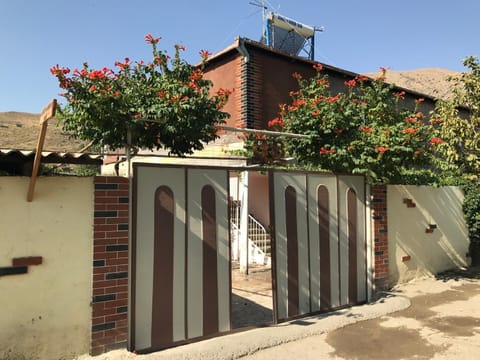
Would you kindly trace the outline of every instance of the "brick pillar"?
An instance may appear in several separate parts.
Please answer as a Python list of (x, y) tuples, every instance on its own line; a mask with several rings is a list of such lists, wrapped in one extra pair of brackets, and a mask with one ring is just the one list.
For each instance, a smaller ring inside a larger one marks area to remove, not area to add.
[(389, 266), (388, 243), (388, 233), (387, 194), (387, 185), (376, 185), (372, 187), (372, 208), (373, 212), (372, 217), (372, 222), (374, 245), (374, 274), (373, 276), (375, 292), (388, 289), (389, 285)]
[(95, 205), (94, 214), (94, 237), (93, 270), (92, 317), (91, 347), (90, 354), (97, 355), (118, 348), (126, 348), (127, 336), (128, 290), (128, 228), (129, 186), (128, 179), (119, 177), (99, 177), (94, 178), (95, 193), (94, 198)]

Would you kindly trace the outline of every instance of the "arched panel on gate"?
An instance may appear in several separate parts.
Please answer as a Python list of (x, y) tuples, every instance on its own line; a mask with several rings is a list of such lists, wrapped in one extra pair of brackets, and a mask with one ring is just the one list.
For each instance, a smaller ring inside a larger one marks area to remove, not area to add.
[(216, 207), (216, 198), (214, 188), (210, 185), (206, 185), (202, 188), (201, 197), (202, 220), (203, 278), (203, 292), (204, 296), (203, 305), (203, 335), (205, 336), (219, 332), (218, 323), (219, 325), (218, 306), (218, 283), (217, 260), (217, 230)]
[(349, 188), (347, 192), (347, 224), (348, 244), (348, 264), (349, 268), (348, 277), (348, 302), (352, 305), (358, 303), (358, 294), (357, 290), (358, 286), (357, 281), (357, 243), (358, 239), (357, 228), (358, 217), (357, 200), (357, 194), (353, 189)]
[(161, 348), (173, 344), (173, 283), (174, 249), (174, 204), (175, 204), (173, 191), (167, 186), (159, 186), (155, 192), (154, 205), (154, 255), (153, 278), (152, 317), (151, 343), (153, 348)]
[(331, 308), (331, 282), (330, 259), (330, 214), (329, 193), (328, 188), (324, 185), (320, 185), (317, 190), (317, 209), (319, 233), (319, 246), (320, 254), (319, 258), (320, 264), (320, 310), (325, 310)]
[(285, 216), (287, 247), (287, 272), (288, 294), (288, 299), (287, 316), (290, 317), (295, 316), (299, 314), (299, 276), (298, 251), (297, 210), (297, 194), (295, 188), (291, 186), (287, 186), (285, 190), (285, 207), (286, 211)]

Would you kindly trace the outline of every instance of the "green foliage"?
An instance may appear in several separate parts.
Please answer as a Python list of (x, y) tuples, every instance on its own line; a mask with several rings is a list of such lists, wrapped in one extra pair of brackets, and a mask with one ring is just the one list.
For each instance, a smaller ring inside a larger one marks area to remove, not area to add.
[[(112, 149), (122, 148), (129, 144), (134, 147), (151, 149), (166, 148), (172, 153), (181, 156), (203, 148), (203, 142), (209, 142), (217, 138), (215, 125), (223, 123), (229, 115), (221, 110), (231, 91), (222, 89), (212, 96), (210, 92), (212, 85), (211, 81), (204, 79), (202, 69), (190, 65), (180, 58), (180, 54), (185, 48), (179, 45), (175, 45), (175, 54), (171, 59), (166, 52), (156, 48), (160, 38), (154, 38), (149, 34), (144, 38), (152, 47), (152, 61), (148, 63), (141, 61), (133, 63), (127, 58), (122, 62), (115, 62), (116, 71), (105, 67), (100, 70), (90, 69), (88, 63), (84, 63), (82, 70), (76, 69), (70, 74), (70, 69), (56, 66), (51, 69), (52, 74), (56, 76), (61, 88), (65, 90), (64, 96), (67, 102), (61, 109), (59, 116), (65, 130), (78, 138), (94, 142), (94, 144), (107, 145)], [(205, 51), (201, 51), (202, 65), (210, 54)]]
[[(474, 179), (478, 179), (480, 171), (480, 64), (477, 57), (468, 57), (463, 62), (464, 66), (468, 67), (470, 71), (462, 73), (461, 76), (450, 79), (454, 85), (453, 92), (454, 96), (452, 100), (441, 100), (437, 102), (433, 116), (436, 117), (441, 124), (440, 131), (440, 135), (445, 142), (438, 147), (438, 150), (443, 156), (444, 161), (439, 163), (443, 170), (457, 171), (464, 176)], [(468, 109), (469, 115), (462, 117), (459, 111), (460, 106)]]
[(476, 182), (470, 182), (462, 186), (465, 192), (465, 196), (463, 208), (466, 220), (470, 235), (470, 239), (472, 243), (476, 243), (477, 246), (480, 246), (480, 183)]
[(41, 164), (41, 174), (48, 176), (71, 176), (88, 177), (98, 175), (101, 173), (100, 165), (74, 164)]
[[(399, 109), (399, 99), (404, 98), (405, 92), (394, 93), (394, 87), (385, 83), (385, 74), (373, 81), (363, 76), (358, 76), (354, 79), (345, 82), (345, 91), (334, 95), (330, 92), (330, 86), (327, 76), (322, 74), (320, 65), (316, 65), (317, 75), (309, 79), (303, 79), (298, 73), (293, 76), (298, 79), (299, 90), (291, 93), (292, 101), (290, 105), (281, 105), (280, 118), (284, 125), (284, 130), (293, 133), (309, 135), (311, 138), (289, 138), (286, 143), (286, 151), (304, 164), (308, 164), (335, 172), (361, 174), (365, 175), (370, 183), (398, 183), (416, 176), (414, 171), (422, 171), (432, 160), (432, 155), (437, 145), (443, 141), (435, 135), (434, 125), (425, 123), (425, 115), (416, 110)], [(417, 99), (417, 106), (424, 99)]]

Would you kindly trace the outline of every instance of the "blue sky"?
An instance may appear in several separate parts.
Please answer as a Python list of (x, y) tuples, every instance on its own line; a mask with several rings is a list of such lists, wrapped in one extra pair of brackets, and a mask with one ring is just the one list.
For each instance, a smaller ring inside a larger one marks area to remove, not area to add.
[[(230, 45), (238, 35), (258, 41), (262, 31), (262, 18), (261, 9), (250, 4), (250, 0), (130, 0), (0, 0), (0, 111), (21, 111), (37, 113), (53, 98), (58, 98), (59, 88), (49, 69), (57, 63), (71, 68), (80, 67), (85, 60), (93, 67), (113, 67), (114, 62), (128, 57), (133, 60), (149, 59), (150, 49), (144, 41), (144, 35), (148, 33), (163, 37), (159, 47), (170, 51), (175, 43), (187, 46), (184, 58), (194, 64), (199, 60), (198, 53), (202, 48), (214, 53)], [(269, 9), (308, 25), (325, 27), (325, 31), (316, 35), (316, 60), (351, 71), (361, 73), (377, 71), (381, 66), (397, 70), (405, 70), (434, 67), (463, 71), (462, 60), (469, 55), (479, 56), (480, 50), (478, 14), (480, 14), (480, 0), (407, 0), (399, 1), (377, 0), (332, 0), (328, 1), (286, 0), (266, 0)]]

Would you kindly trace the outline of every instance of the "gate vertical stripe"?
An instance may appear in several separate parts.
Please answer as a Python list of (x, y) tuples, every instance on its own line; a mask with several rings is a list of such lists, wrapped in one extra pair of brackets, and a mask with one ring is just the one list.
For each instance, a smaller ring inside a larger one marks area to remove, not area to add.
[(285, 191), (286, 228), (287, 244), (287, 263), (288, 301), (287, 316), (289, 317), (299, 315), (299, 290), (298, 277), (299, 273), (298, 262), (298, 249), (297, 226), (297, 198), (295, 189), (292, 186), (288, 186)]
[(348, 300), (349, 304), (356, 304), (358, 300), (357, 291), (357, 223), (358, 219), (357, 212), (357, 197), (355, 192), (353, 189), (349, 189), (347, 193), (347, 210), (348, 232), (348, 255), (349, 263), (348, 286)]
[(160, 186), (155, 193), (154, 255), (153, 278), (152, 319), (151, 342), (152, 348), (158, 348), (165, 347), (172, 344), (173, 340), (173, 265), (174, 254), (173, 250), (174, 246), (174, 198), (172, 190), (166, 186)]
[(203, 336), (217, 333), (219, 320), (218, 311), (218, 285), (217, 262), (217, 236), (216, 229), (217, 225), (216, 216), (216, 206), (215, 191), (212, 186), (207, 185), (202, 188), (201, 199), (202, 212), (203, 256)]
[(325, 310), (331, 307), (331, 285), (330, 262), (330, 228), (329, 193), (326, 186), (323, 185), (318, 187), (317, 194), (318, 218), (320, 249), (320, 310)]

